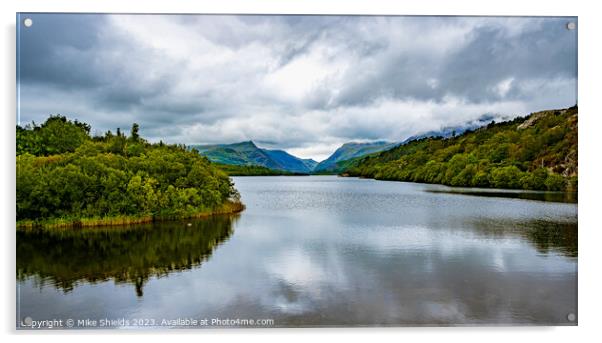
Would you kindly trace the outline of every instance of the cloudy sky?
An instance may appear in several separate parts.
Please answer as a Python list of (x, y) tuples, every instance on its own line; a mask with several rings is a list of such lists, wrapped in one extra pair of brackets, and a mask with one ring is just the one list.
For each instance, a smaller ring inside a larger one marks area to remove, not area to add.
[(20, 82), (19, 123), (43, 122), (48, 115), (58, 113), (90, 123), (94, 133), (130, 127), (132, 122), (140, 123), (142, 135), (152, 141), (192, 144), (201, 143), (230, 143), (251, 139), (263, 147), (283, 149), (298, 156), (323, 160), (344, 142), (381, 140), (398, 141), (419, 133), (469, 122), (487, 113), (502, 117), (524, 115), (537, 110), (573, 106), (577, 100), (577, 30), (567, 30), (566, 25), (572, 18), (416, 17), (126, 15), (95, 15), (23, 14), (20, 19), (33, 18), (33, 26), (19, 28), (18, 77)]

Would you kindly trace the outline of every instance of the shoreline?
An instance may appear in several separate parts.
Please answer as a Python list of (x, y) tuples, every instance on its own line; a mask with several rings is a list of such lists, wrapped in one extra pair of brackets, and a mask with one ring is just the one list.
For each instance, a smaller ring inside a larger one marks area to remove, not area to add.
[(496, 191), (523, 191), (528, 192), (549, 193), (568, 194), (566, 193), (578, 194), (578, 190), (546, 190), (527, 188), (500, 188), (480, 186), (462, 185), (452, 185), (441, 183), (434, 183), (422, 181), (415, 181), (392, 179), (383, 179), (372, 177), (357, 175), (352, 175), (344, 173), (342, 174), (337, 174), (338, 177), (346, 177), (351, 178), (366, 179), (378, 181), (393, 182), (401, 182), (417, 184), (434, 185), (438, 185), (448, 187), (454, 189), (460, 189), (464, 188), (473, 189), (478, 189)]
[(578, 194), (578, 190), (568, 190), (558, 191), (534, 189), (516, 188), (501, 188), (465, 185), (452, 185), (441, 183), (434, 183), (403, 180), (389, 179), (380, 179), (371, 177), (356, 175), (352, 175), (345, 173), (340, 174), (313, 174), (291, 175), (228, 175), (232, 177), (263, 177), (286, 176), (332, 176), (348, 178), (352, 178), (388, 182), (398, 182), (429, 185), (444, 186), (455, 190), (466, 189), (476, 189), (486, 191), (518, 192), (526, 192), (556, 194)]
[(65, 228), (81, 228), (86, 227), (90, 228), (97, 227), (124, 226), (130, 225), (145, 224), (154, 222), (175, 220), (194, 219), (205, 218), (218, 215), (235, 214), (244, 211), (246, 207), (242, 202), (233, 202), (229, 201), (210, 211), (202, 211), (194, 214), (181, 217), (136, 216), (120, 216), (97, 218), (92, 217), (90, 218), (68, 219), (57, 218), (38, 221), (29, 219), (17, 221), (16, 225), (16, 229), (29, 229), (40, 228), (44, 229)]

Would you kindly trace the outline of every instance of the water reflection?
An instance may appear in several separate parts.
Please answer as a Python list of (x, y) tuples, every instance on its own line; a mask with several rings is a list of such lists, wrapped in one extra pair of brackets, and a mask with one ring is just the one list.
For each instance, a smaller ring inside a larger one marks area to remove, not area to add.
[(549, 253), (552, 251), (558, 251), (563, 254), (570, 257), (578, 257), (578, 232), (576, 223), (558, 223), (541, 220), (536, 221), (532, 221), (528, 226), (530, 228), (526, 231), (526, 235), (529, 240), (534, 243), (535, 247), (542, 253)]
[[(34, 317), (87, 318), (121, 317), (152, 318), (273, 318), (276, 326), (424, 325), (524, 324), (576, 325), (567, 321), (567, 313), (577, 313), (577, 204), (461, 195), (429, 191), (448, 189), (442, 186), (323, 176), (304, 177), (264, 177), (234, 178), (247, 207), (235, 224), (225, 219), (195, 222), (193, 231), (181, 223), (167, 223), (162, 227), (99, 231), (92, 234), (68, 233), (41, 234), (18, 232), (20, 314)], [(130, 284), (138, 285), (139, 295), (144, 289), (144, 297), (136, 297)], [(189, 270), (158, 278), (173, 270)], [(110, 279), (125, 285), (100, 281)], [(229, 243), (214, 249), (227, 238)]]
[(576, 192), (559, 192), (537, 191), (509, 190), (482, 189), (474, 188), (457, 188), (451, 189), (444, 189), (446, 190), (438, 189), (433, 189), (427, 190), (427, 192), (436, 193), (443, 193), (465, 195), (488, 197), (510, 198), (530, 200), (535, 200), (551, 202), (578, 203), (578, 196)]
[(570, 221), (555, 221), (542, 219), (522, 221), (510, 220), (494, 220), (482, 218), (466, 221), (465, 229), (475, 233), (482, 237), (495, 239), (512, 238), (524, 239), (532, 245), (540, 254), (559, 254), (572, 258), (578, 256), (578, 226), (576, 222)]
[(17, 230), (17, 279), (22, 280), (34, 275), (42, 286), (48, 282), (65, 292), (71, 292), (77, 284), (83, 281), (93, 283), (105, 281), (112, 279), (117, 283), (134, 284), (137, 296), (142, 297), (144, 284), (153, 276), (164, 276), (174, 271), (190, 269), (209, 259), (214, 249), (232, 235), (233, 222), (238, 216), (217, 216), (211, 218), (186, 222), (166, 222), (132, 226), (99, 228), (52, 230)]

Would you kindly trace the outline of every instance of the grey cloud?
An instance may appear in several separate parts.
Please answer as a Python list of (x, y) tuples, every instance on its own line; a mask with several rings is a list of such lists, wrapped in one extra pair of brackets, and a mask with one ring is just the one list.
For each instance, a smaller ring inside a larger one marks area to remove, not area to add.
[[(472, 101), (479, 101), (495, 99), (501, 97), (490, 90), (497, 84), (508, 78), (513, 78), (516, 82), (537, 78), (551, 79), (561, 77), (569, 79), (576, 78), (576, 38), (574, 33), (563, 28), (566, 20), (552, 20), (542, 25), (540, 29), (534, 32), (529, 32), (511, 39), (504, 39), (501, 29), (483, 28), (475, 32), (475, 37), (467, 47), (453, 57), (445, 67), (446, 74), (442, 78), (442, 88), (452, 89)], [(534, 94), (521, 94), (515, 91), (507, 94), (511, 98), (527, 98)]]
[(104, 20), (102, 16), (92, 15), (70, 15), (58, 14), (54, 15), (40, 14), (25, 14), (21, 17), (28, 17), (32, 19), (34, 24), (29, 28), (22, 28), (20, 31), (18, 64), (21, 82), (35, 82), (46, 83), (61, 87), (89, 87), (101, 84), (94, 66), (93, 56), (87, 53), (94, 49), (98, 42), (98, 28), (103, 25)]
[[(508, 78), (512, 78), (515, 84), (525, 80), (537, 78), (550, 79), (560, 77), (576, 80), (576, 33), (565, 29), (566, 19), (549, 19), (535, 29), (511, 37), (507, 36), (506, 28), (496, 25), (477, 26), (467, 34), (468, 43), (457, 50), (445, 55), (443, 59), (423, 52), (409, 49), (400, 49), (378, 63), (367, 66), (374, 69), (368, 74), (358, 71), (363, 65), (350, 70), (346, 79), (347, 86), (336, 99), (338, 104), (347, 105), (359, 105), (384, 96), (402, 99), (407, 98), (440, 101), (446, 96), (452, 95), (465, 98), (472, 102), (479, 102), (497, 100), (504, 98), (495, 92), (496, 85)], [(535, 94), (523, 94), (514, 88), (506, 94), (505, 98), (527, 100)], [(437, 87), (430, 87), (428, 83), (429, 78), (437, 81)], [(456, 42), (461, 46), (463, 41)], [(423, 37), (417, 36), (416, 41)], [(441, 25), (433, 22), (434, 26)]]
[(565, 23), (572, 18), (384, 17), (356, 16), (213, 16), (29, 14), (35, 22), (32, 28), (21, 28), (19, 59), (21, 91), (21, 122), (41, 121), (49, 114), (59, 112), (91, 123), (96, 130), (128, 128), (134, 120), (141, 124), (142, 133), (153, 140), (187, 143), (226, 143), (236, 139), (261, 140), (273, 148), (318, 150), (350, 140), (403, 140), (406, 136), (475, 119), (485, 113), (523, 115), (528, 111), (573, 105), (576, 101), (576, 32), (565, 30)]

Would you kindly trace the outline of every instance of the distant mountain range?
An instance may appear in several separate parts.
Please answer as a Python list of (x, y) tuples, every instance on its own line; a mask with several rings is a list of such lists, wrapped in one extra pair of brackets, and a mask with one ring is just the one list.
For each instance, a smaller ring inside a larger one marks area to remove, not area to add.
[(491, 115), (484, 115), (476, 120), (452, 127), (445, 127), (440, 130), (432, 131), (413, 136), (401, 142), (395, 142), (379, 141), (362, 143), (358, 142), (350, 142), (344, 144), (325, 160), (319, 163), (312, 159), (301, 159), (282, 150), (271, 150), (257, 147), (253, 141), (248, 141), (231, 144), (207, 145), (190, 145), (190, 149), (195, 149), (212, 161), (220, 164), (236, 166), (253, 166), (264, 167), (276, 171), (281, 171), (289, 173), (308, 174), (312, 173), (325, 174), (339, 173), (347, 169), (362, 157), (391, 149), (417, 139), (440, 136), (445, 138), (461, 134), (469, 130), (473, 130), (488, 124), (496, 118)]
[(287, 172), (308, 174), (312, 172), (314, 168), (318, 163), (312, 159), (302, 159), (294, 156), (282, 150), (270, 150), (257, 147), (254, 142), (250, 141), (240, 142), (241, 143), (213, 145), (192, 145), (188, 148), (195, 149), (212, 161), (223, 164), (250, 166), (260, 166), (275, 170), (285, 171)]
[(383, 141), (376, 141), (378, 142), (360, 143), (352, 142), (344, 144), (340, 147), (327, 159), (317, 164), (313, 171), (317, 173), (322, 173), (337, 172), (345, 167), (345, 162), (350, 160), (370, 154), (390, 149), (401, 143), (394, 143)]
[(508, 119), (506, 118), (500, 118), (489, 114), (485, 114), (473, 121), (467, 122), (461, 125), (445, 127), (439, 130), (430, 131), (416, 135), (410, 137), (401, 142), (392, 142), (380, 141), (364, 143), (358, 143), (352, 142), (344, 144), (339, 148), (327, 159), (318, 164), (313, 171), (315, 173), (339, 173), (344, 171), (359, 161), (363, 157), (392, 149), (398, 146), (406, 144), (414, 140), (430, 137), (442, 137), (446, 138), (462, 134), (467, 131), (476, 129), (484, 126), (490, 123), (496, 119)]

